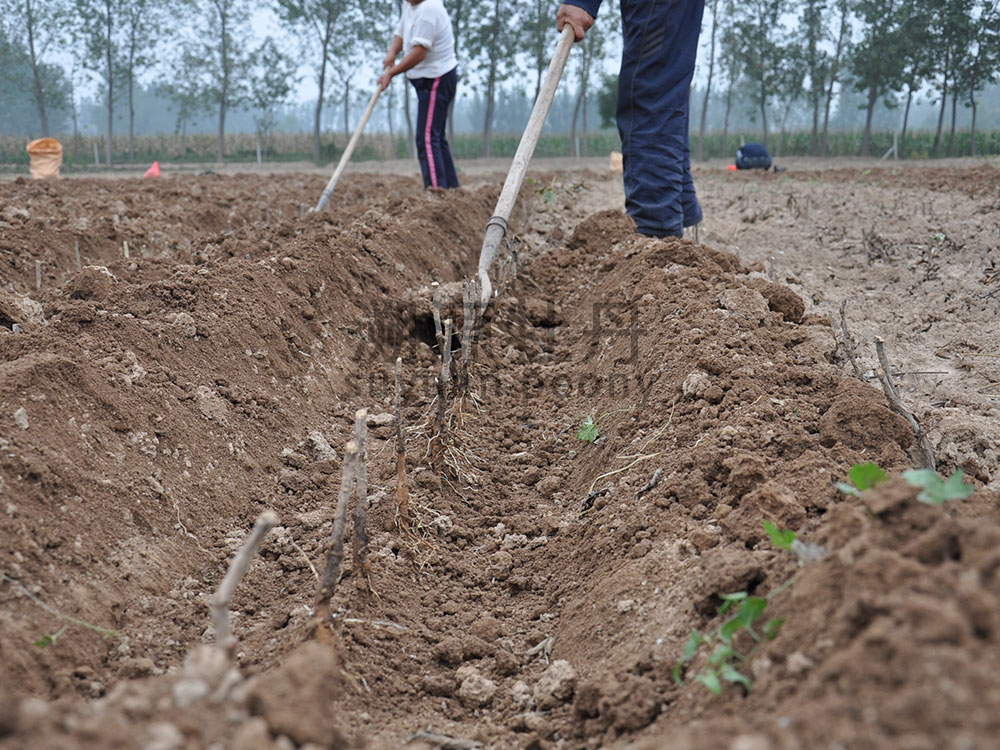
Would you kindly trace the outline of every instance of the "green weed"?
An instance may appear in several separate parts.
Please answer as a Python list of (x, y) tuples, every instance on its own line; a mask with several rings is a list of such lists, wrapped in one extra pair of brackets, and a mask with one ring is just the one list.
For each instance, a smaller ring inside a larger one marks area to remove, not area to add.
[(596, 419), (591, 415), (588, 415), (582, 422), (577, 433), (577, 438), (582, 441), (590, 443), (594, 443), (600, 436), (600, 425), (606, 418), (616, 413), (628, 410), (626, 409), (619, 409), (604, 413)]
[[(752, 681), (739, 669), (746, 665), (762, 642), (776, 638), (784, 622), (784, 618), (772, 618), (760, 624), (770, 599), (789, 585), (790, 581), (767, 597), (750, 596), (746, 591), (723, 595), (723, 602), (718, 611), (719, 615), (724, 615), (736, 606), (736, 611), (713, 632), (704, 634), (693, 628), (686, 642), (680, 660), (673, 669), (673, 679), (678, 684), (683, 684), (687, 666), (703, 651), (707, 652), (705, 668), (693, 675), (694, 679), (716, 695), (721, 695), (725, 683), (740, 684), (749, 694), (752, 690)], [(754, 645), (746, 654), (736, 649), (736, 642), (742, 633), (746, 634)]]
[(956, 470), (947, 480), (943, 480), (935, 471), (927, 469), (903, 471), (902, 478), (913, 486), (923, 488), (917, 499), (922, 502), (936, 505), (940, 505), (949, 500), (958, 499), (966, 499), (975, 492), (975, 486), (964, 482), (964, 472), (960, 469)]
[(765, 520), (763, 524), (765, 530), (769, 535), (772, 545), (780, 549), (791, 550), (792, 546), (796, 539), (796, 533), (790, 530), (780, 530), (773, 524)]
[(876, 486), (887, 478), (887, 473), (876, 464), (868, 462), (853, 465), (849, 471), (848, 477), (853, 484), (839, 483), (835, 486), (842, 492), (855, 496), (860, 496), (861, 492)]

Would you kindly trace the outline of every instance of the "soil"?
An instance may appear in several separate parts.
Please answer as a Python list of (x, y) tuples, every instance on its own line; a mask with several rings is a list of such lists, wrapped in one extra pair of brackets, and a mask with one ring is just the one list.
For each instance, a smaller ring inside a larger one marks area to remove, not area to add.
[[(462, 280), (472, 271), (503, 175), (474, 175), (458, 193), (425, 193), (410, 175), (352, 174), (321, 215), (305, 211), (324, 186), (323, 175), (182, 175), (154, 181), (128, 179), (0, 182), (0, 574), (0, 746), (15, 748), (489, 747), (494, 748), (989, 748), (999, 730), (1000, 613), (999, 355), (993, 330), (1000, 303), (1000, 169), (988, 163), (906, 168), (832, 163), (761, 176), (700, 169), (696, 177), (706, 216), (698, 240), (639, 238), (621, 210), (621, 177), (595, 169), (535, 173), (523, 192), (496, 279), (502, 292), (487, 310), (466, 367), (457, 335), (444, 428), (438, 431), (440, 359), (432, 315), (430, 281), (442, 282), (445, 317), (463, 325)], [(332, 603), (333, 622), (315, 623), (318, 580), (329, 549), (345, 450), (359, 408), (368, 408), (369, 578), (348, 553)], [(751, 690), (728, 682), (718, 697), (701, 683), (708, 647), (676, 671), (692, 631), (715, 632), (726, 595), (739, 592), (766, 602), (766, 618), (784, 619), (774, 640), (737, 636)], [(898, 474), (915, 465), (914, 434), (876, 385), (874, 336), (885, 339), (902, 399), (928, 432), (942, 476), (961, 468), (977, 491), (969, 498), (930, 506)], [(231, 602), (236, 652), (215, 648), (209, 605), (231, 559), (265, 509), (280, 517)], [(408, 520), (397, 509), (393, 369), (401, 357)], [(876, 462), (893, 477), (856, 497), (838, 490), (853, 463)], [(842, 341), (839, 311), (843, 299), (862, 377), (856, 377)], [(773, 546), (762, 522), (797, 532), (796, 553)]]

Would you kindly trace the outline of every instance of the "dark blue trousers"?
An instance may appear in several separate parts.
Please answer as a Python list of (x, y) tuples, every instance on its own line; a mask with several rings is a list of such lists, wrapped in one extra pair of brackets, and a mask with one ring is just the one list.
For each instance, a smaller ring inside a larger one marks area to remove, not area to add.
[(626, 209), (635, 222), (639, 233), (652, 236), (683, 236), (683, 227), (700, 223), (702, 212), (695, 193), (690, 166), (689, 127), (689, 89), (693, 75), (705, 0), (621, 0), (624, 46), (618, 93), (617, 122), (622, 142)]
[(455, 95), (457, 83), (457, 68), (441, 76), (436, 78), (420, 78), (410, 79), (417, 93), (418, 107), (415, 141), (425, 188), (458, 188), (459, 184), (449, 145), (444, 134), (450, 105)]

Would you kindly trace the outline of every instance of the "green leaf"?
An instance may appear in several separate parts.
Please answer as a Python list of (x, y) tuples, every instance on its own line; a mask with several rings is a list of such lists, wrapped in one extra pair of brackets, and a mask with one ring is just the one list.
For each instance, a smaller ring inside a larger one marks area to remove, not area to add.
[(739, 629), (744, 628), (749, 629), (756, 620), (760, 618), (767, 606), (767, 599), (759, 597), (748, 597), (741, 605), (738, 611), (720, 627), (720, 637), (727, 640), (731, 639)]
[(732, 683), (737, 683), (743, 686), (748, 693), (752, 692), (752, 686), (750, 680), (731, 665), (725, 663), (720, 670), (720, 675), (723, 680)]
[(868, 462), (853, 465), (848, 473), (848, 477), (859, 490), (864, 491), (873, 487), (885, 480), (887, 477), (886, 473), (877, 464)]
[(56, 640), (50, 635), (46, 635), (41, 638), (33, 643), (33, 645), (40, 648), (44, 648), (49, 646), (53, 644)]
[(975, 492), (975, 486), (964, 482), (964, 470), (958, 469), (944, 482), (944, 489), (946, 493), (946, 499), (966, 499)]
[(851, 485), (844, 483), (837, 483), (836, 485), (837, 489), (843, 493), (859, 497), (861, 493), (858, 489)]
[(679, 662), (673, 667), (672, 676), (675, 683), (679, 685), (683, 684), (684, 680), (683, 675), (683, 664)]
[(718, 614), (725, 614), (734, 603), (742, 601), (746, 599), (748, 595), (746, 592), (738, 592), (731, 594), (724, 594), (720, 597), (724, 600), (718, 611)]
[(599, 432), (598, 425), (595, 421), (592, 416), (587, 416), (581, 424), (577, 436), (579, 440), (592, 443), (599, 437)]
[(930, 504), (940, 505), (948, 500), (957, 499), (967, 499), (975, 490), (975, 486), (964, 483), (964, 472), (960, 469), (953, 473), (947, 481), (943, 480), (933, 470), (927, 469), (911, 470), (903, 472), (902, 476), (910, 485), (922, 488), (917, 500)]
[(734, 650), (729, 646), (724, 643), (715, 648), (710, 656), (708, 661), (711, 666), (718, 666), (726, 662), (726, 660), (733, 658), (736, 654)]
[(785, 621), (783, 617), (769, 619), (763, 626), (763, 635), (768, 640), (774, 640), (777, 636), (781, 628)]
[(796, 533), (788, 529), (781, 531), (775, 525), (765, 520), (763, 524), (765, 530), (769, 535), (772, 545), (780, 549), (790, 550), (792, 545), (796, 538)]
[(683, 664), (693, 659), (697, 652), (698, 648), (704, 640), (701, 634), (694, 628), (690, 634), (684, 646), (680, 663)]
[(717, 673), (714, 669), (709, 669), (704, 672), (697, 675), (695, 678), (716, 695), (721, 695), (722, 691), (722, 686)]

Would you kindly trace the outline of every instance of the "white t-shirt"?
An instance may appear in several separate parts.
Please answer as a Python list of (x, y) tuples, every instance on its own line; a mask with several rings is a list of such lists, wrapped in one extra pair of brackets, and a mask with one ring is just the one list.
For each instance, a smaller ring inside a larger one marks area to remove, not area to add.
[(426, 58), (405, 73), (408, 78), (436, 78), (447, 73), (457, 66), (453, 30), (451, 22), (441, 0), (425, 0), (414, 6), (406, 0), (402, 4), (402, 13), (396, 35), (403, 39), (403, 56), (409, 53), (417, 44), (428, 50)]

